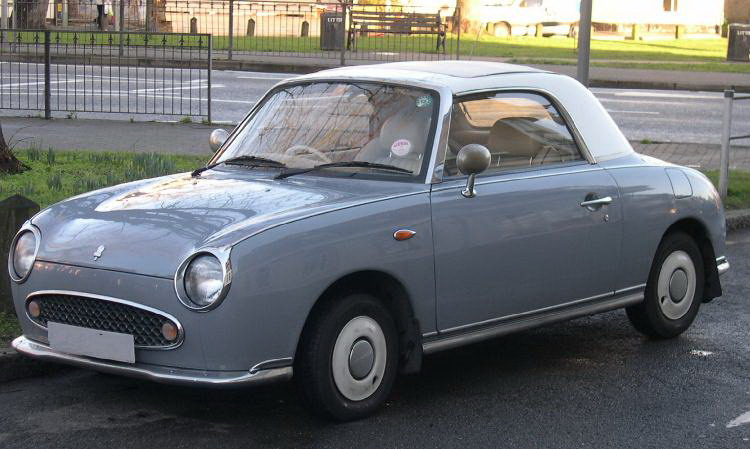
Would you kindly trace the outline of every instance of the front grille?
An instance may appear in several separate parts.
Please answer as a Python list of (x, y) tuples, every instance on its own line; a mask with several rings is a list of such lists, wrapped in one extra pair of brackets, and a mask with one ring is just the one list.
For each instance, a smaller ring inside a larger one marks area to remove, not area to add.
[(30, 319), (46, 328), (48, 321), (75, 326), (133, 335), (135, 345), (139, 347), (169, 347), (177, 344), (179, 340), (171, 342), (165, 339), (161, 332), (162, 325), (168, 322), (177, 325), (174, 321), (157, 313), (122, 303), (82, 296), (59, 294), (46, 294), (35, 296), (31, 298), (39, 304), (41, 313), (39, 317)]

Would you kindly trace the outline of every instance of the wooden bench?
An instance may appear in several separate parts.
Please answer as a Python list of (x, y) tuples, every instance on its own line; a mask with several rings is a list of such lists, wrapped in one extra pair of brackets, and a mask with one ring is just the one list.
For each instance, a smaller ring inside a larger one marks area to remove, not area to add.
[(356, 49), (356, 37), (372, 33), (415, 35), (436, 35), (436, 50), (445, 52), (446, 31), (439, 12), (434, 14), (426, 13), (390, 12), (367, 10), (355, 7), (350, 12), (350, 23), (347, 38), (347, 49)]

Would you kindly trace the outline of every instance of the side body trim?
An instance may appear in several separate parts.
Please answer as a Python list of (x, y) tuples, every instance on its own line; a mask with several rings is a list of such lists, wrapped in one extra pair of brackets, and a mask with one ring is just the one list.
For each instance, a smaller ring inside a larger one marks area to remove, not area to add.
[(478, 323), (452, 328), (441, 332), (435, 336), (424, 336), (423, 351), (426, 354), (437, 352), (536, 327), (552, 323), (604, 312), (624, 307), (641, 302), (644, 298), (643, 288), (645, 284), (617, 291), (617, 292), (600, 295), (546, 308), (503, 317)]

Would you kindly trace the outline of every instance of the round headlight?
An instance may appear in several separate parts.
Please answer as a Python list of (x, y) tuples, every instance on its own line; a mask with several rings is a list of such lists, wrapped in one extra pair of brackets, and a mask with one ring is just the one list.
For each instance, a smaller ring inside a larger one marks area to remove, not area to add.
[(15, 246), (13, 250), (12, 267), (17, 280), (25, 279), (30, 272), (35, 260), (37, 243), (37, 239), (33, 232), (29, 231), (25, 231), (17, 238)]
[(221, 262), (217, 257), (209, 254), (202, 254), (192, 259), (185, 271), (184, 280), (184, 284), (185, 292), (192, 303), (199, 308), (206, 308), (210, 306), (220, 299), (225, 285), (224, 272)]

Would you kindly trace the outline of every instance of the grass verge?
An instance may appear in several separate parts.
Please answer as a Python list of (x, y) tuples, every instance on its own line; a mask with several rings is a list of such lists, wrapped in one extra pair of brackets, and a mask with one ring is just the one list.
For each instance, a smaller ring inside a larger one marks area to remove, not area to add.
[(21, 334), (21, 330), (16, 317), (14, 314), (0, 311), (0, 347), (5, 347), (9, 346), (10, 341)]
[(78, 194), (130, 181), (189, 171), (205, 164), (209, 156), (195, 156), (117, 152), (60, 151), (31, 149), (15, 152), (20, 160), (32, 169), (16, 175), (0, 175), (0, 198), (20, 194), (38, 203), (41, 208)]
[[(750, 208), (750, 172), (740, 171), (730, 171), (729, 178), (728, 195), (724, 202), (725, 209), (729, 210), (736, 209), (746, 209)], [(718, 170), (704, 172), (718, 189), (719, 172)]]

